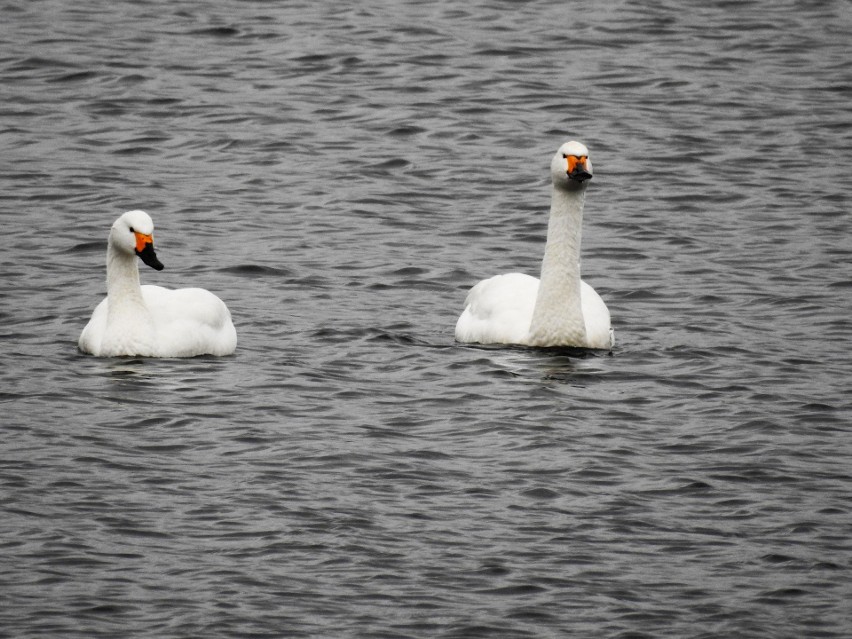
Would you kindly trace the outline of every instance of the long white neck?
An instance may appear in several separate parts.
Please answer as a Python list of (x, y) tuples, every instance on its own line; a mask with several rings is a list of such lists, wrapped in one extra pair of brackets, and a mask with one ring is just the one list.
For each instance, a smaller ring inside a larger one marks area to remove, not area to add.
[(104, 348), (112, 344), (116, 348), (126, 349), (131, 343), (139, 354), (144, 354), (153, 347), (153, 324), (151, 314), (144, 301), (142, 293), (136, 256), (117, 250), (110, 244), (107, 253), (107, 288), (108, 306), (106, 331), (104, 337)]
[(142, 296), (138, 268), (135, 255), (124, 253), (117, 250), (110, 243), (107, 253), (107, 288), (109, 303), (109, 314), (138, 310), (139, 306), (144, 307), (144, 302)]
[(107, 253), (107, 317), (105, 330), (101, 341), (100, 354), (105, 356), (133, 354), (143, 356), (153, 356), (157, 354), (155, 347), (156, 343), (154, 326), (151, 314), (144, 301), (140, 284), (138, 268), (135, 255), (117, 251), (110, 243)]
[(581, 187), (571, 191), (554, 186), (545, 252), (542, 264), (541, 275), (528, 341), (532, 346), (585, 346), (587, 341), (581, 301), (580, 250), (585, 188)]

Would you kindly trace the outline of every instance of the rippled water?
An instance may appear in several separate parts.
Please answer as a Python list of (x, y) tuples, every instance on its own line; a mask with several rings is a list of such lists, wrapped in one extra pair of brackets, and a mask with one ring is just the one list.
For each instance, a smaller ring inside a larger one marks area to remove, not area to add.
[[(852, 71), (849, 50), (852, 14), (844, 1), (559, 3), (539, 1), (267, 3), (37, 1), (4, 5), (0, 33), (0, 220), (3, 226), (0, 493), (0, 637), (852, 637), (852, 423), (850, 186)], [(539, 269), (547, 219), (549, 158), (560, 143), (573, 137), (589, 145), (596, 171), (586, 205), (583, 275), (609, 303), (619, 343), (611, 354), (458, 347), (452, 332), (467, 289), (486, 275)], [(240, 341), (234, 357), (184, 360), (96, 359), (77, 352), (76, 338), (104, 291), (104, 250), (109, 224), (130, 207), (151, 213), (165, 272), (142, 271), (147, 283), (206, 286), (232, 309)]]

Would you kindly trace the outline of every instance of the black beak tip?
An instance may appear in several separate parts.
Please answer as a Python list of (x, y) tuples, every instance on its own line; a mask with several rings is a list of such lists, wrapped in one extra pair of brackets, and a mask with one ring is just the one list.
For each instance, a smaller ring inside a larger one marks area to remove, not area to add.
[(592, 174), (587, 171), (581, 169), (574, 172), (568, 174), (569, 179), (581, 183), (588, 180), (592, 178)]
[(137, 254), (144, 263), (154, 269), (160, 271), (164, 269), (164, 265), (158, 260), (152, 244), (145, 244), (145, 245), (142, 251), (136, 251)]

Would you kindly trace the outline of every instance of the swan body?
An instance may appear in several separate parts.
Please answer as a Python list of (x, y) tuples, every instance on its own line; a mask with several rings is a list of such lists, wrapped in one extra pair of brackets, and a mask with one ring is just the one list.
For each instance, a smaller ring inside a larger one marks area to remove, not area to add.
[(140, 286), (137, 257), (156, 270), (164, 269), (153, 250), (153, 222), (145, 211), (127, 211), (111, 227), (107, 252), (107, 297), (98, 304), (79, 338), (78, 346), (83, 352), (102, 357), (127, 356), (156, 357), (191, 357), (204, 354), (227, 355), (234, 352), (238, 339), (226, 304), (211, 292), (199, 288), (169, 289), (152, 285)]
[(538, 347), (577, 347), (608, 350), (615, 344), (608, 308), (595, 290), (580, 278), (580, 243), (585, 192), (592, 175), (592, 168), (587, 147), (577, 142), (567, 142), (561, 146), (551, 161), (552, 196), (547, 238), (540, 278), (518, 273), (498, 275), (481, 281), (468, 292), (463, 311), (456, 324), (455, 339), (461, 343), (510, 344)]

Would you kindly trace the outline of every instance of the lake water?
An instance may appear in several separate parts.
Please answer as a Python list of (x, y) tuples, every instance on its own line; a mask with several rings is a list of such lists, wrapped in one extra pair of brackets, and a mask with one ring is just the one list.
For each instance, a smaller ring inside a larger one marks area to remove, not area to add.
[[(192, 637), (539, 638), (583, 637), (851, 637), (852, 633), (852, 251), (850, 209), (852, 158), (852, 10), (841, 0), (565, 3), (532, 1), (116, 2), (37, 0), (4, 6), (0, 32), (0, 218), (4, 238), (1, 257), (0, 638)], [(611, 353), (457, 346), (452, 332), (469, 286), (498, 272), (538, 272), (547, 224), (550, 156), (568, 138), (588, 144), (596, 172), (586, 198), (582, 272), (610, 307), (618, 343)], [(240, 337), (234, 356), (183, 360), (97, 359), (77, 352), (76, 339), (105, 290), (104, 256), (109, 225), (132, 207), (152, 214), (163, 272), (141, 267), (144, 283), (207, 287), (228, 302)]]

